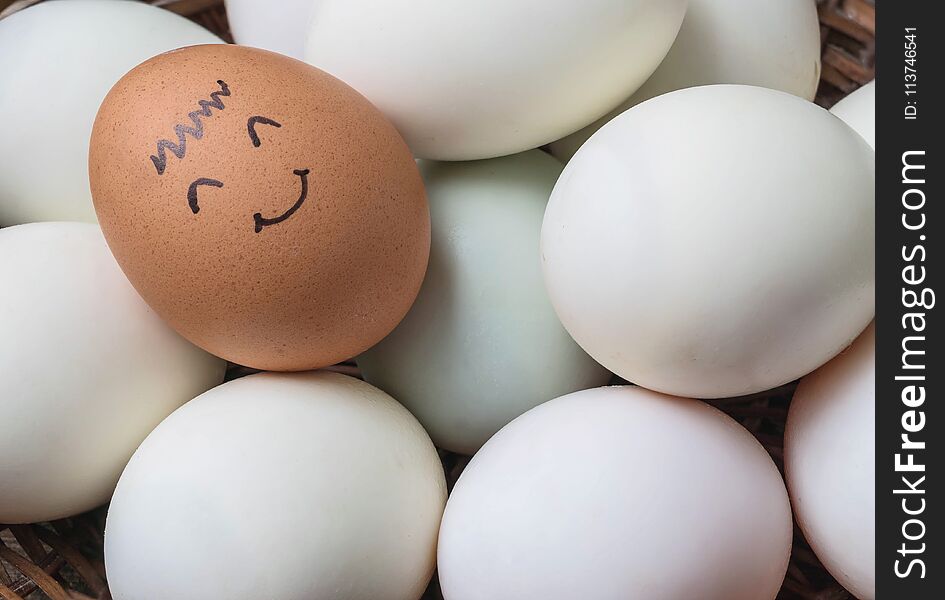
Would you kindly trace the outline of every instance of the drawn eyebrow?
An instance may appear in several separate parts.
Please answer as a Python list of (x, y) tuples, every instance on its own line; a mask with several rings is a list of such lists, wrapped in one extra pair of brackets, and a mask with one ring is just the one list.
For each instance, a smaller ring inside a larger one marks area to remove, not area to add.
[(251, 116), (247, 122), (247, 128), (249, 136), (252, 141), (254, 147), (259, 147), (261, 144), (260, 140), (255, 130), (255, 125), (259, 123), (276, 127), (276, 128), (280, 128), (281, 124), (269, 118), (261, 116)]
[(200, 117), (212, 117), (212, 109), (222, 110), (226, 107), (220, 97), (228, 97), (231, 93), (226, 83), (222, 80), (217, 80), (217, 84), (221, 87), (221, 90), (210, 94), (211, 101), (203, 100), (198, 100), (199, 110), (190, 112), (188, 116), (193, 123), (193, 127), (177, 124), (174, 129), (178, 139), (177, 144), (166, 139), (157, 140), (157, 154), (149, 156), (155, 167), (158, 175), (162, 175), (167, 165), (167, 156), (165, 151), (169, 150), (179, 159), (183, 159), (186, 151), (186, 137), (189, 133), (197, 141), (203, 137), (203, 124)]
[(197, 187), (203, 185), (222, 188), (224, 184), (218, 180), (207, 178), (199, 178), (190, 184), (188, 191), (188, 202), (191, 209), (194, 214), (198, 213), (200, 209), (198, 205), (197, 192)]

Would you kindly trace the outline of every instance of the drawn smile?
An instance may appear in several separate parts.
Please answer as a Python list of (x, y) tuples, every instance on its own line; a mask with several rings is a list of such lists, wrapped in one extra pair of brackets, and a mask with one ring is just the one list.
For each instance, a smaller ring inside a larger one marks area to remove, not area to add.
[(307, 177), (310, 171), (307, 168), (302, 170), (293, 170), (294, 174), (299, 176), (301, 183), (301, 189), (299, 197), (295, 204), (279, 216), (272, 218), (265, 218), (258, 212), (253, 215), (255, 226), (255, 232), (260, 233), (265, 226), (277, 224), (291, 217), (300, 207), (306, 199), (308, 192), (308, 181)]
[[(202, 118), (209, 118), (213, 116), (213, 110), (222, 111), (227, 108), (222, 98), (231, 96), (231, 90), (224, 80), (216, 80), (221, 89), (209, 94), (211, 99), (196, 101), (200, 109), (187, 113), (192, 125), (177, 124), (174, 130), (177, 137), (177, 142), (165, 139), (158, 140), (156, 146), (157, 152), (149, 157), (160, 177), (167, 169), (168, 150), (177, 158), (182, 160), (186, 157), (187, 135), (198, 141), (204, 137), (204, 126)], [(253, 216), (255, 233), (260, 233), (265, 227), (282, 223), (293, 215), (304, 203), (308, 194), (308, 179), (309, 169), (297, 169), (292, 172), (300, 178), (301, 188), (298, 200), (288, 209), (279, 216), (267, 218), (257, 211)], [(259, 124), (281, 130), (282, 124), (274, 119), (260, 115), (255, 115), (248, 118), (246, 124), (246, 131), (253, 148), (261, 148), (262, 141), (256, 129)], [(187, 195), (189, 207), (195, 216), (200, 210), (197, 194), (198, 187), (205, 186), (220, 188), (224, 187), (224, 182), (214, 179), (202, 177), (195, 180), (189, 185)]]
[[(297, 201), (288, 209), (280, 215), (272, 218), (265, 218), (259, 211), (253, 215), (255, 233), (260, 233), (264, 227), (281, 223), (293, 215), (304, 203), (308, 194), (308, 179), (309, 169), (297, 169), (292, 172), (300, 178), (301, 190)], [(200, 212), (197, 194), (197, 187), (204, 186), (221, 188), (225, 185), (219, 180), (207, 178), (199, 178), (190, 184), (188, 191), (188, 204), (194, 215)]]

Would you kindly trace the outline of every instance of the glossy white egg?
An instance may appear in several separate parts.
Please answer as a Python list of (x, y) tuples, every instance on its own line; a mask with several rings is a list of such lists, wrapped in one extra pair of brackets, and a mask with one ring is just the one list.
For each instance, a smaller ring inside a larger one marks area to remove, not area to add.
[(764, 600), (776, 597), (788, 564), (792, 538), (792, 519), (783, 480), (770, 456), (746, 429), (704, 402), (666, 396), (630, 386), (590, 389), (547, 402), (515, 420), (490, 439), (464, 470), (449, 499), (438, 539), (439, 578), (446, 600), (513, 598), (520, 600), (622, 600), (628, 598), (674, 600)]
[(607, 122), (631, 107), (658, 95), (693, 86), (716, 84), (747, 84), (784, 91), (813, 101), (819, 81), (821, 66), (820, 26), (815, 2), (811, 0), (689, 0), (686, 16), (670, 51), (653, 74), (640, 89), (618, 107), (592, 124), (550, 145), (552, 154), (566, 162), (589, 137)]
[(581, 128), (617, 106), (645, 81), (669, 50), (685, 14), (686, 0), (481, 0), (474, 2), (355, 0), (317, 0), (304, 51), (307, 61), (339, 78), (361, 92), (389, 117), (418, 157), (442, 160), (466, 160), (496, 157), (534, 148)]
[(874, 311), (874, 155), (868, 145), (848, 127), (820, 107), (789, 94), (751, 86), (723, 85), (691, 88), (660, 96), (628, 110), (597, 132), (569, 162), (556, 185), (544, 218), (541, 244), (545, 281), (559, 318), (577, 342), (601, 364), (627, 380), (658, 391), (689, 397), (712, 398), (747, 394), (778, 386), (811, 372), (848, 345), (872, 319)]
[(472, 455), (489, 437), (514, 418), (538, 404), (564, 394), (607, 383), (610, 375), (574, 342), (558, 321), (543, 285), (539, 253), (539, 236), (545, 207), (562, 165), (548, 154), (537, 150), (485, 161), (447, 163), (420, 161), (430, 207), (432, 234), (430, 262), (419, 296), (405, 319), (388, 337), (357, 359), (366, 380), (390, 393), (414, 413), (440, 448)]
[(443, 469), (430, 438), (409, 412), (383, 392), (357, 379), (334, 373), (310, 372), (291, 374), (264, 373), (238, 379), (207, 392), (171, 415), (144, 441), (124, 471), (109, 509), (105, 537), (105, 559), (111, 593), (116, 600), (162, 599), (293, 600), (361, 599), (368, 600), (418, 600), (434, 570), (436, 538), (447, 493)]
[(40, 223), (0, 229), (0, 418), (0, 523), (19, 523), (58, 519), (93, 508), (108, 501), (122, 470), (137, 446), (161, 420), (182, 404), (222, 381), (226, 363), (201, 351), (172, 331), (138, 296), (113, 259), (97, 225), (74, 223)]
[(235, 42), (239, 44), (270, 50), (301, 60), (303, 56), (305, 36), (308, 28), (311, 11), (316, 0), (270, 0), (263, 2), (256, 0), (225, 0), (227, 20)]
[(89, 188), (88, 147), (95, 115), (110, 88), (130, 69), (154, 55), (183, 46), (222, 42), (218, 37), (183, 16), (139, 2), (107, 0), (60, 0), (39, 3), (0, 20), (0, 113), (3, 117), (3, 134), (0, 138), (0, 227), (38, 221), (96, 221)]
[[(792, 400), (788, 416), (784, 444), (787, 481), (797, 521), (808, 541), (822, 563), (843, 586), (861, 600), (873, 600), (875, 593), (875, 327), (871, 325), (849, 348), (815, 372), (802, 379)], [(907, 499), (910, 510), (916, 510), (923, 501)]]
[(869, 143), (871, 147), (875, 147), (875, 123), (876, 119), (875, 108), (875, 79), (852, 93), (833, 106), (830, 111), (849, 125), (855, 130)]

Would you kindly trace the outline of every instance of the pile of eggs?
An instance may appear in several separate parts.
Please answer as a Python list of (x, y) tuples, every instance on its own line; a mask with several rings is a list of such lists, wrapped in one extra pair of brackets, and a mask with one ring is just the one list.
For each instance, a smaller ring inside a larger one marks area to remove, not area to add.
[[(832, 114), (812, 103), (819, 76), (819, 32), (814, 0), (482, 0), (478, 2), (338, 0), (226, 1), (236, 46), (175, 14), (140, 3), (109, 0), (43, 1), (0, 20), (0, 385), (0, 523), (27, 523), (69, 517), (110, 501), (104, 547), (109, 586), (115, 599), (417, 600), (435, 572), (446, 600), (774, 599), (786, 576), (795, 519), (821, 561), (860, 600), (873, 599), (874, 228), (872, 84), (840, 103)], [(754, 435), (706, 401), (758, 393), (798, 379), (784, 441), (786, 479)], [(473, 456), (449, 494), (438, 449)], [(223, 383), (227, 361), (261, 372)], [(356, 359), (363, 381), (331, 365)], [(634, 385), (607, 386), (613, 375)]]

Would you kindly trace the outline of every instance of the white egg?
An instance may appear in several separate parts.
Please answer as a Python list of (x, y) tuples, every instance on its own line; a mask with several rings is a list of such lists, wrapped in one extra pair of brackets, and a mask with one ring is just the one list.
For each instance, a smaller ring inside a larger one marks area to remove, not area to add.
[(792, 540), (791, 512), (783, 481), (771, 458), (748, 431), (713, 407), (698, 401), (671, 397), (630, 386), (585, 390), (548, 402), (519, 417), (489, 440), (465, 469), (450, 496), (441, 526), (438, 554), (439, 578), (446, 600), (513, 598), (520, 600), (619, 600), (630, 598), (673, 600), (759, 600), (775, 598), (787, 569)]
[(257, 0), (225, 0), (227, 20), (236, 43), (274, 51), (301, 60), (303, 55), (305, 37), (308, 27), (311, 10), (315, 0), (270, 0), (264, 3)]
[(627, 380), (661, 392), (700, 398), (735, 396), (768, 389), (805, 375), (846, 347), (872, 318), (874, 311), (874, 155), (868, 145), (848, 127), (820, 107), (789, 94), (751, 86), (721, 85), (690, 88), (661, 96), (630, 109), (603, 127), (578, 151), (559, 178), (545, 214), (541, 243), (545, 281), (559, 318), (577, 342), (601, 364)]
[(442, 160), (465, 160), (496, 157), (535, 148), (585, 126), (619, 104), (644, 82), (669, 50), (685, 14), (686, 0), (481, 0), (473, 2), (358, 0), (317, 0), (304, 52), (307, 61), (338, 77), (366, 96), (391, 119), (418, 157)]
[(831, 108), (830, 112), (844, 121), (860, 134), (871, 146), (875, 148), (875, 79), (847, 96)]
[(608, 383), (609, 373), (588, 357), (561, 326), (549, 301), (542, 280), (539, 252), (539, 239), (544, 208), (562, 166), (554, 158), (536, 149), (522, 154), (484, 161), (449, 163), (420, 162), (430, 206), (432, 239), (429, 267), (416, 303), (393, 333), (357, 359), (366, 380), (390, 393), (414, 413), (439, 447), (466, 454), (473, 454), (489, 437), (514, 418), (538, 404), (567, 393)]
[[(872, 324), (847, 350), (801, 381), (791, 402), (787, 423), (784, 446), (787, 481), (797, 521), (810, 545), (829, 572), (847, 589), (861, 600), (872, 600), (875, 595), (875, 329)], [(917, 500), (911, 504), (912, 510), (920, 504)]]
[(115, 600), (277, 599), (282, 600), (417, 600), (434, 570), (436, 538), (447, 493), (443, 469), (430, 438), (407, 410), (381, 391), (361, 381), (335, 373), (311, 372), (291, 374), (265, 373), (238, 379), (205, 393), (171, 415), (143, 442), (123, 473), (109, 510), (105, 538), (105, 558), (109, 583)]
[(113, 259), (97, 225), (73, 223), (41, 223), (0, 230), (0, 425), (0, 523), (25, 523), (71, 516), (106, 502), (134, 449), (161, 420), (188, 400), (222, 381), (226, 363), (192, 346), (163, 323), (138, 296)]
[(112, 0), (62, 0), (43, 2), (0, 20), (0, 79), (5, 93), (0, 93), (0, 113), (3, 117), (3, 134), (0, 138), (0, 226), (39, 221), (96, 221), (89, 188), (88, 165), (88, 143), (97, 109), (113, 84), (135, 65), (156, 54), (187, 45), (222, 42), (217, 36), (179, 15), (143, 3)]
[(815, 2), (811, 0), (690, 0), (684, 21), (670, 51), (657, 69), (638, 91), (607, 115), (581, 130), (551, 144), (551, 153), (566, 162), (589, 137), (607, 122), (636, 104), (665, 93), (693, 86), (715, 84), (747, 84), (781, 90), (813, 101), (819, 81), (821, 62), (820, 26)]

